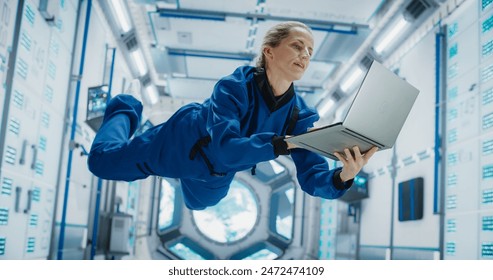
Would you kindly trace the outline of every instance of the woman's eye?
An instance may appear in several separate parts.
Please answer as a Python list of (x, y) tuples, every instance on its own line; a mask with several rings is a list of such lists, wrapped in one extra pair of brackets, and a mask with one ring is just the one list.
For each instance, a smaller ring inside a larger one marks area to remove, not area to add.
[(299, 45), (294, 45), (294, 47), (296, 50), (300, 50), (303, 48)]

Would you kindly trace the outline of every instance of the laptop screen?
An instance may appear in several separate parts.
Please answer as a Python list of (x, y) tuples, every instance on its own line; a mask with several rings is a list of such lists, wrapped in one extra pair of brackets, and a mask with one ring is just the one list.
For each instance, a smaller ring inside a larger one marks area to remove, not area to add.
[(419, 92), (416, 88), (411, 85), (376, 61), (373, 61), (344, 120), (343, 125), (347, 128), (382, 144), (389, 146), (393, 145), (410, 111)]

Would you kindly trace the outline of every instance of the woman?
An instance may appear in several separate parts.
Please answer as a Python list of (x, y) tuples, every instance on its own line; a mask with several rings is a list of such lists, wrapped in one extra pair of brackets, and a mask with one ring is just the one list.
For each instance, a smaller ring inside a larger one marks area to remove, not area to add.
[(304, 191), (311, 195), (329, 199), (338, 198), (350, 187), (355, 176), (377, 150), (372, 149), (363, 156), (355, 146), (354, 157), (347, 148), (344, 155), (336, 155), (343, 164), (342, 168), (329, 170), (328, 163), (323, 157), (303, 149), (297, 149), (284, 141), (286, 135), (296, 135), (307, 131), (319, 117), (294, 91), (293, 81), (301, 79), (309, 64), (313, 49), (313, 39), (310, 28), (299, 22), (284, 22), (273, 27), (265, 34), (257, 67), (243, 66), (238, 68), (230, 75), (223, 78), (216, 84), (211, 97), (201, 104), (193, 103), (182, 107), (166, 122), (152, 128), (129, 141), (139, 124), (142, 108), (141, 103), (129, 95), (120, 94), (109, 101), (102, 125), (94, 140), (88, 160), (89, 170), (102, 179), (131, 181), (146, 178), (149, 174), (180, 179), (186, 207), (197, 210), (217, 204), (227, 193), (236, 172), (254, 167), (257, 163), (274, 159), (280, 155), (290, 154), (296, 166), (299, 184)]

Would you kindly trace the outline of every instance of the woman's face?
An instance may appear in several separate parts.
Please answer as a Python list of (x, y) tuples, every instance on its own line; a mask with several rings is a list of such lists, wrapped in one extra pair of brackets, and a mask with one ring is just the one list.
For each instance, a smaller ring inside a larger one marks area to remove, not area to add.
[(304, 73), (308, 67), (313, 50), (313, 46), (314, 44), (312, 35), (306, 30), (299, 27), (295, 27), (290, 31), (290, 35), (281, 41), (277, 47), (267, 47), (263, 50), (267, 60), (267, 68), (274, 72), (281, 75), (287, 80), (292, 81), (301, 79)]

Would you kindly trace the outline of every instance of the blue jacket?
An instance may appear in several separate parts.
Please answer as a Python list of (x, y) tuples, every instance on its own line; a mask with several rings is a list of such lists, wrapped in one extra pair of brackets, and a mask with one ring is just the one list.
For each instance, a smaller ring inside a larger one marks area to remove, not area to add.
[[(93, 173), (105, 179), (133, 181), (152, 175), (175, 178), (180, 178), (185, 202), (189, 209), (200, 209), (217, 204), (227, 193), (231, 182), (236, 172), (252, 168), (259, 162), (272, 160), (279, 156), (279, 151), (283, 150), (279, 141), (274, 141), (277, 136), (285, 136), (295, 106), (300, 110), (292, 133), (296, 135), (307, 131), (319, 118), (318, 114), (307, 106), (301, 97), (295, 94), (293, 86), (278, 99), (274, 96), (268, 82), (265, 72), (249, 66), (243, 66), (236, 69), (232, 74), (221, 79), (215, 86), (212, 96), (201, 104), (193, 103), (182, 107), (167, 121), (148, 130), (127, 143), (124, 150), (126, 157), (120, 164), (110, 164), (104, 155), (106, 151), (116, 149), (107, 145), (109, 136), (103, 137), (111, 131), (108, 124), (106, 130), (104, 123), (94, 141), (89, 160), (89, 167)], [(303, 190), (310, 195), (330, 199), (339, 198), (353, 182), (341, 183), (338, 174), (340, 168), (330, 170), (327, 162), (323, 157), (301, 148), (289, 151), (296, 166), (298, 182)], [(107, 109), (104, 122), (109, 122), (106, 115), (110, 114)], [(113, 104), (112, 108), (123, 108)]]

